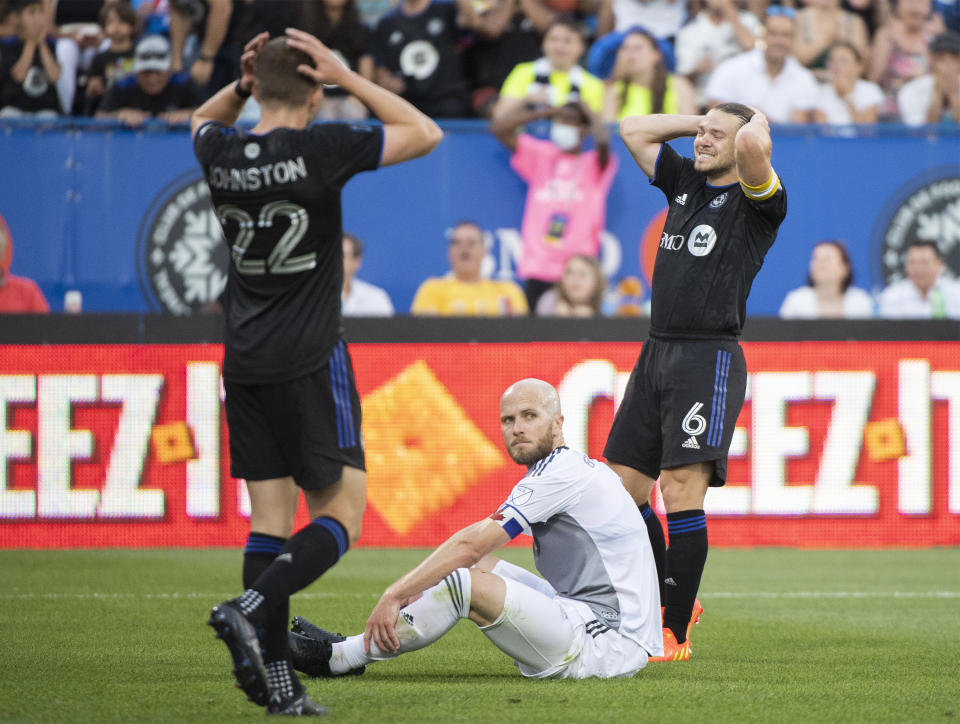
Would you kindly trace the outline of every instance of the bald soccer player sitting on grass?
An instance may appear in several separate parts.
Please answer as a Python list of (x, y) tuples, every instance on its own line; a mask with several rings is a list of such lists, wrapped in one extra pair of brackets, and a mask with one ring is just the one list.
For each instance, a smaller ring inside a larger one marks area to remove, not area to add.
[[(290, 639), (296, 669), (312, 675), (330, 677), (362, 673), (366, 665), (426, 647), (448, 632), (460, 619), (471, 619), (496, 646), (514, 660), (524, 676), (539, 678), (630, 677), (645, 666), (649, 657), (662, 654), (659, 590), (652, 552), (639, 511), (611, 468), (564, 445), (559, 396), (549, 383), (529, 378), (509, 386), (500, 401), (500, 418), (505, 447), (513, 460), (529, 469), (501, 507), (490, 516), (455, 533), (420, 564), (388, 587), (371, 613), (364, 632), (344, 639), (296, 617)], [(533, 536), (536, 568), (545, 578), (490, 555), (522, 532)]]

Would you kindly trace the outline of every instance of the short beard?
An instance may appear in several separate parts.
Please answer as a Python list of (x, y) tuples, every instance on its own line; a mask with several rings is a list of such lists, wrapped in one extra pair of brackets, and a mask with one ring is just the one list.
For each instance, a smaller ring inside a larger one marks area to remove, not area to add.
[(716, 166), (708, 170), (699, 171), (707, 177), (708, 181), (726, 175), (731, 169), (735, 168), (735, 162), (722, 166)]
[(508, 453), (516, 463), (529, 467), (545, 457), (554, 449), (554, 445), (552, 433), (539, 441), (533, 448), (526, 451), (516, 451), (512, 448), (508, 449)]

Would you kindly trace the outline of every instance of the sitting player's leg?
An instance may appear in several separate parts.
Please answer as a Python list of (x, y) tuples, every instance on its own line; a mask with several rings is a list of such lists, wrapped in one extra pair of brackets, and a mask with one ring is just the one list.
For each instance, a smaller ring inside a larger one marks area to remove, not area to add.
[(536, 590), (551, 598), (557, 594), (556, 590), (547, 581), (536, 574), (524, 568), (488, 554), (475, 565), (473, 569), (494, 573), (506, 579), (511, 579)]

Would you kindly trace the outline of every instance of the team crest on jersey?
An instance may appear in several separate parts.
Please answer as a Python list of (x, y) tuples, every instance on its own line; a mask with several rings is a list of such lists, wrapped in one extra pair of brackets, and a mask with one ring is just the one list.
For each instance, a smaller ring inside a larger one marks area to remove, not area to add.
[(898, 191), (896, 201), (886, 205), (873, 230), (873, 246), (879, 265), (880, 279), (874, 279), (874, 283), (883, 286), (903, 279), (903, 257), (907, 244), (913, 240), (937, 242), (946, 264), (947, 273), (955, 277), (960, 276), (960, 212), (960, 176), (955, 165), (933, 170), (913, 179)]
[(513, 504), (518, 505), (522, 505), (530, 501), (534, 492), (532, 488), (522, 485), (518, 485), (514, 490), (509, 500)]
[(388, 44), (392, 45), (396, 45), (403, 41), (403, 34), (400, 30), (396, 30), (391, 33), (388, 39)]
[(243, 152), (245, 157), (250, 160), (254, 160), (259, 157), (261, 150), (260, 145), (254, 142), (250, 142), (244, 146)]
[(725, 204), (728, 198), (728, 192), (723, 192), (712, 200), (709, 204), (709, 207), (714, 209), (719, 208)]
[(228, 263), (228, 251), (222, 237), (222, 230), (211, 203), (209, 188), (197, 168), (183, 174), (167, 185), (155, 198), (141, 221), (137, 239), (137, 257), (139, 284), (145, 299), (152, 310), (185, 316), (204, 308), (219, 298), (226, 284)]
[(715, 246), (717, 239), (717, 235), (715, 230), (712, 226), (703, 224), (694, 228), (687, 239), (687, 247), (689, 252), (694, 256), (701, 257), (708, 255)]
[(440, 18), (433, 18), (427, 23), (426, 32), (433, 36), (439, 36), (444, 30), (445, 25), (443, 20)]

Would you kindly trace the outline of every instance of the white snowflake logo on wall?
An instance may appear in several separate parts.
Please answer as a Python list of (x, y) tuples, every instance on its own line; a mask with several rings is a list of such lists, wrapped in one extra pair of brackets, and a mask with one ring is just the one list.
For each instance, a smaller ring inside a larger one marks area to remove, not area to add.
[(190, 171), (172, 182), (155, 198), (142, 222), (138, 236), (138, 266), (141, 288), (152, 309), (178, 315), (190, 315), (216, 302), (226, 285), (228, 253), (220, 225), (210, 201), (209, 188), (198, 171)]

